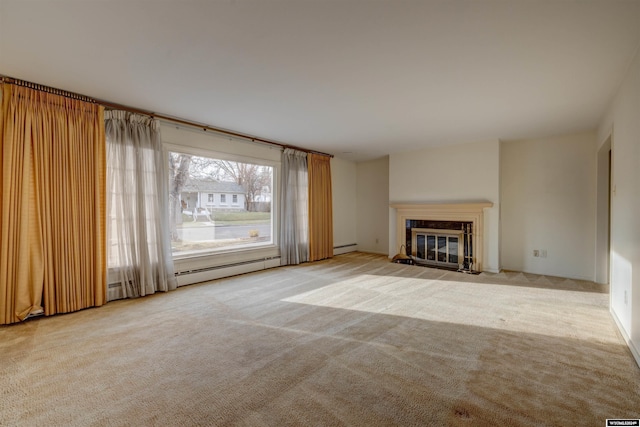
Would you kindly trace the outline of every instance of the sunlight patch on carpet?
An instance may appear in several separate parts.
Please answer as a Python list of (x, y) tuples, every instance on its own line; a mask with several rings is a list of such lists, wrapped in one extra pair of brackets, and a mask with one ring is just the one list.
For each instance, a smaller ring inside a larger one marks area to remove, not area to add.
[[(323, 307), (358, 311), (487, 328), (508, 331), (534, 333), (548, 336), (590, 340), (601, 342), (617, 342), (615, 333), (604, 336), (599, 332), (594, 334), (593, 330), (600, 330), (602, 323), (611, 324), (607, 309), (608, 295), (601, 293), (487, 283), (472, 283), (448, 280), (434, 280), (361, 274), (316, 289), (287, 298), (281, 301)], [(597, 324), (597, 328), (584, 327), (590, 323)]]

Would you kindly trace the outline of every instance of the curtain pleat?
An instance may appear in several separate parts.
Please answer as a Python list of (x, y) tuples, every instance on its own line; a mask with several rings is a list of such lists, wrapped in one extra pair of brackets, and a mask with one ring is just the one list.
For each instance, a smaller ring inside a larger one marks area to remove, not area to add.
[(330, 156), (308, 153), (309, 204), (309, 261), (315, 261), (333, 257), (333, 219)]
[(281, 265), (299, 264), (308, 261), (309, 254), (308, 175), (306, 153), (288, 148), (283, 151), (282, 158), (281, 200), (280, 239), (280, 247)]
[(108, 265), (115, 279), (120, 285), (124, 297), (136, 297), (176, 289), (177, 283), (175, 277), (169, 237), (169, 221), (167, 160), (162, 147), (159, 121), (149, 117), (122, 111), (107, 111), (105, 115), (108, 161), (107, 185), (108, 189), (108, 240), (109, 244)]
[(105, 217), (105, 188), (106, 158), (103, 110), (101, 106), (4, 83), (0, 130), (2, 149), (2, 162), (0, 246), (0, 302), (1, 323), (14, 323), (41, 312), (46, 315), (75, 311), (88, 307), (102, 305), (106, 300)]

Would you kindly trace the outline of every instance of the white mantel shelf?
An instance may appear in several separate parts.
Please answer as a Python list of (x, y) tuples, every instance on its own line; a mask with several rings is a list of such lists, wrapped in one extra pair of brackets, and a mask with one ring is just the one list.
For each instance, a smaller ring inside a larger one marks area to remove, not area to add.
[(396, 236), (398, 252), (401, 245), (405, 245), (406, 220), (414, 220), (452, 221), (467, 222), (472, 222), (473, 238), (474, 270), (482, 271), (483, 263), (483, 234), (484, 230), (483, 215), (483, 209), (493, 207), (493, 202), (463, 202), (461, 203), (445, 203), (447, 204), (433, 203), (395, 204), (391, 204), (390, 207), (396, 209), (396, 217), (397, 229)]
[(443, 204), (437, 203), (403, 204), (392, 204), (389, 206), (396, 209), (409, 210), (417, 210), (440, 211), (451, 212), (449, 211), (462, 212), (475, 212), (480, 211), (481, 213), (483, 209), (493, 207), (493, 202), (474, 202), (472, 203), (453, 203)]

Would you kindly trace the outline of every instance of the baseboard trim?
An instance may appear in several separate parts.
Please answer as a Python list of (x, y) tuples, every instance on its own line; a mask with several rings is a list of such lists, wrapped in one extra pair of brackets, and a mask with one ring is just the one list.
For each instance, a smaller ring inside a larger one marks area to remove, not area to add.
[(379, 255), (383, 255), (385, 256), (389, 259), (391, 259), (391, 258), (387, 252), (377, 251), (365, 249), (358, 248), (358, 252), (363, 253)]
[(639, 368), (640, 368), (640, 352), (635, 346), (633, 342), (628, 335), (623, 327), (621, 322), (614, 311), (610, 308), (610, 313), (622, 337), (626, 343)]

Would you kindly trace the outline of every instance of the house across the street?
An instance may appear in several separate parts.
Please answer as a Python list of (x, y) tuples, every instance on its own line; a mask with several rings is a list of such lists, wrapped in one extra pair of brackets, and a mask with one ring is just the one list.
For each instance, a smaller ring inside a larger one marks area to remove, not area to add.
[(245, 188), (235, 182), (221, 181), (205, 179), (189, 179), (181, 193), (181, 198), (183, 211), (193, 212), (194, 209), (205, 209), (209, 212), (216, 209), (225, 210), (246, 210), (245, 197)]

